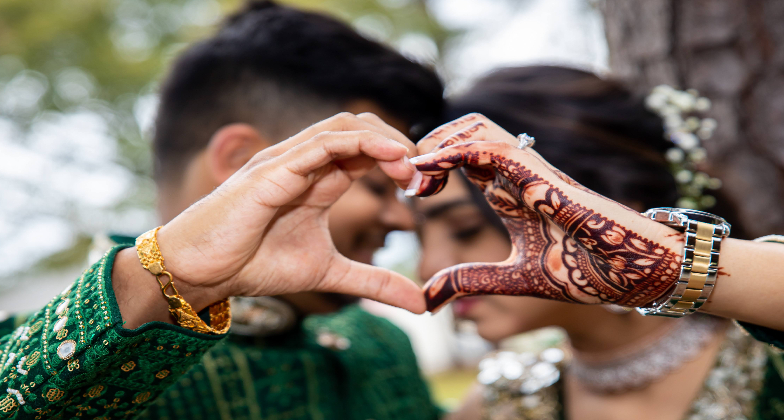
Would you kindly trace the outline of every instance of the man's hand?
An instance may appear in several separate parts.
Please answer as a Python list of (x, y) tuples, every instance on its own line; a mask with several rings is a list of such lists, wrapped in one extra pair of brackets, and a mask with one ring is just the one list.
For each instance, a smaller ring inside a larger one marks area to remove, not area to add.
[(318, 291), (351, 294), (376, 300), (420, 313), (425, 310), (420, 288), (404, 276), (379, 268), (352, 261), (337, 252), (328, 230), (328, 212), (331, 205), (358, 179), (377, 165), (400, 185), (406, 186), (416, 171), (405, 156), (414, 154), (414, 146), (407, 138), (372, 115), (341, 114), (313, 126), (285, 141), (262, 151), (221, 186), (168, 223), (158, 233), (158, 241), (168, 271), (173, 274), (175, 283), (183, 296), (197, 310), (229, 296), (250, 296), (275, 295), (305, 291)]
[(615, 303), (628, 306), (642, 306), (664, 294), (677, 280), (683, 243), (680, 234), (584, 187), (550, 165), (531, 149), (520, 150), (514, 137), (481, 115), (471, 114), (436, 130), (419, 143), (420, 152), (434, 148), (434, 152), (412, 160), (425, 177), (416, 191), (420, 196), (438, 192), (447, 180), (448, 171), (462, 167), (470, 180), (481, 189), (510, 232), (513, 245), (513, 252), (505, 262), (490, 264), (463, 264), (443, 270), (431, 278), (424, 287), (428, 310), (434, 311), (457, 297), (475, 294), (525, 295), (579, 303)]

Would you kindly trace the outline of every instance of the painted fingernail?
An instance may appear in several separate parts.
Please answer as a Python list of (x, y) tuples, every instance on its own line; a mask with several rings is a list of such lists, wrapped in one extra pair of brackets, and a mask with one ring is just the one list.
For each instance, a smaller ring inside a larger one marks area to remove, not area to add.
[(410, 159), (406, 156), (405, 155), (402, 159), (403, 163), (405, 166), (413, 171), (416, 171), (416, 167), (411, 163)]
[(410, 159), (410, 162), (415, 165), (424, 160), (421, 155)]
[(446, 184), (447, 180), (447, 177), (437, 178), (425, 175), (423, 179), (419, 188), (419, 197), (427, 197), (441, 191)]
[(416, 172), (413, 177), (411, 181), (407, 187), (404, 194), (407, 197), (415, 197), (421, 185), (423, 178), (423, 174), (420, 172)]

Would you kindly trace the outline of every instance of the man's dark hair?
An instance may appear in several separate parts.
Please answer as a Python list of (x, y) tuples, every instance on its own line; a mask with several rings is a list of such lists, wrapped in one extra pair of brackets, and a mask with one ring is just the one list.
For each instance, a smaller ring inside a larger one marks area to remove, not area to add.
[(252, 1), (241, 10), (228, 18), (214, 36), (191, 47), (177, 59), (162, 87), (154, 137), (155, 167), (156, 179), (178, 180), (185, 163), (206, 146), (214, 132), (224, 125), (241, 122), (253, 125), (272, 140), (280, 141), (313, 123), (339, 112), (351, 100), (368, 100), (423, 135), (439, 121), (443, 107), (443, 85), (433, 71), (411, 61), (389, 48), (365, 38), (340, 21), (324, 15), (281, 6), (269, 1)]

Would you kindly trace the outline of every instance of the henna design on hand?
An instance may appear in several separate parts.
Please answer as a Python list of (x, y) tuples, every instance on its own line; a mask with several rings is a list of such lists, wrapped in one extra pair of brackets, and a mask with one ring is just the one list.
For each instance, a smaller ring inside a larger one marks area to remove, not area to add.
[(578, 303), (614, 303), (627, 306), (642, 306), (663, 295), (677, 280), (681, 256), (666, 247), (652, 241), (609, 218), (572, 200), (564, 190), (573, 187), (607, 199), (586, 188), (559, 171), (552, 169), (552, 183), (520, 163), (486, 147), (482, 151), (478, 143), (466, 143), (443, 151), (438, 158), (416, 165), (420, 171), (436, 174), (463, 166), (469, 179), (481, 189), (490, 204), (502, 219), (512, 238), (514, 252), (506, 262), (491, 264), (464, 264), (448, 268), (436, 274), (424, 287), (429, 310), (434, 311), (457, 297), (475, 294), (524, 295)]

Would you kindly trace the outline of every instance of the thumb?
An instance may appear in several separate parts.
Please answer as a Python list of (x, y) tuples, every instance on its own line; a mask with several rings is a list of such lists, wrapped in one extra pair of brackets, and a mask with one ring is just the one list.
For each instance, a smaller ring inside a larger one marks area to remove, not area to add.
[(348, 294), (370, 299), (405, 309), (418, 314), (425, 312), (425, 306), (420, 287), (411, 280), (404, 276), (386, 269), (357, 262), (338, 254), (315, 291)]
[(528, 285), (520, 270), (506, 262), (500, 263), (471, 263), (458, 265), (444, 269), (435, 274), (424, 286), (424, 293), (427, 310), (434, 313), (440, 310), (443, 306), (460, 297), (471, 295), (499, 294), (508, 295), (524, 295), (528, 293), (529, 289)]

